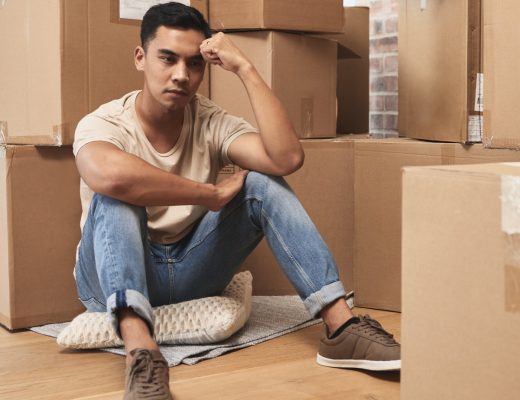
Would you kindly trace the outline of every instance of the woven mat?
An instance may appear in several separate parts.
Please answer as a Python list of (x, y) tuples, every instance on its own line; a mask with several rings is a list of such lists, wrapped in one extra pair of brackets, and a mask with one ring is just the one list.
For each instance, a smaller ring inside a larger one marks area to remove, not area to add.
[[(298, 296), (253, 296), (251, 317), (242, 329), (226, 340), (218, 343), (207, 345), (161, 345), (161, 351), (171, 367), (182, 363), (192, 365), (204, 360), (213, 358), (232, 351), (254, 345), (321, 322), (321, 319), (311, 319), (302, 302)], [(60, 323), (30, 328), (34, 332), (49, 336), (56, 337), (69, 323)], [(116, 354), (125, 355), (124, 349), (120, 348), (102, 349)]]

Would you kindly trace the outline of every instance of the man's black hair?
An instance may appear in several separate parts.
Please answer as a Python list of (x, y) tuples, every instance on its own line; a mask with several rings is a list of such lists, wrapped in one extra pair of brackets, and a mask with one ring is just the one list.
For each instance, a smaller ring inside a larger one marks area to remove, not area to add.
[(155, 38), (157, 29), (161, 26), (165, 26), (170, 28), (189, 29), (193, 29), (201, 32), (207, 38), (211, 37), (211, 31), (207, 22), (199, 11), (196, 9), (177, 2), (168, 2), (170, 3), (158, 4), (151, 7), (144, 16), (142, 21), (140, 34), (141, 40), (141, 46), (146, 50), (148, 43)]

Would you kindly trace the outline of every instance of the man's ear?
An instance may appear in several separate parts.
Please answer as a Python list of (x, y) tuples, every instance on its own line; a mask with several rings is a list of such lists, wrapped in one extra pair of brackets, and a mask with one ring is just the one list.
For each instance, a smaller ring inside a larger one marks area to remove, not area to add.
[(138, 71), (143, 71), (145, 62), (145, 50), (140, 46), (139, 46), (135, 48), (134, 53), (134, 58), (135, 66)]

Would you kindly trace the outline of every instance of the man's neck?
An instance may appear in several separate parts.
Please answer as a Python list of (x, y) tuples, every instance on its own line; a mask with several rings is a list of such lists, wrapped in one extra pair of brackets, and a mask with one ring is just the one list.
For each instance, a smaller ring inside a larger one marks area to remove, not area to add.
[(145, 92), (140, 92), (137, 96), (135, 104), (136, 113), (143, 130), (147, 138), (154, 148), (160, 153), (164, 153), (171, 149), (176, 143), (182, 130), (184, 119), (184, 109), (174, 110), (169, 110), (152, 105), (150, 99), (147, 99)]

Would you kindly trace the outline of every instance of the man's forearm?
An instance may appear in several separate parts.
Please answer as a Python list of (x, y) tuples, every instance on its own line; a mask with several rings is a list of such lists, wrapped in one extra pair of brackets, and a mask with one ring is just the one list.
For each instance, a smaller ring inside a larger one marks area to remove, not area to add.
[(261, 77), (253, 65), (248, 64), (241, 70), (236, 72), (242, 81), (246, 89), (253, 109), (264, 146), (269, 157), (277, 164), (281, 166), (285, 164), (300, 164), (303, 158), (303, 152), (295, 131), (285, 109), (280, 101), (274, 94)]

